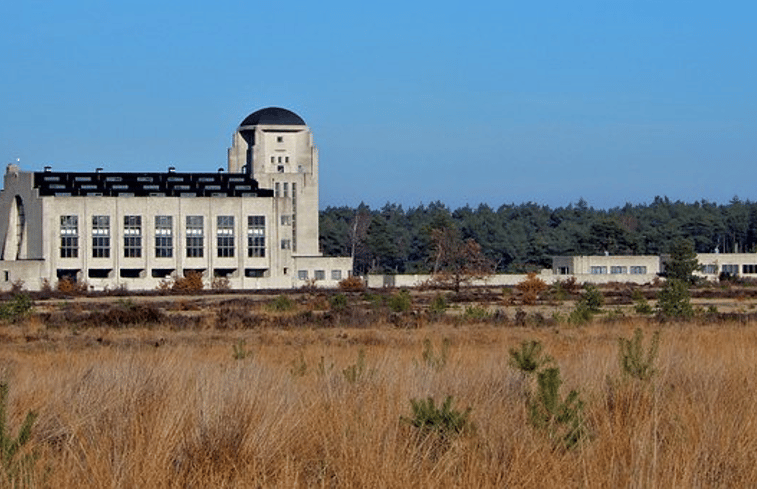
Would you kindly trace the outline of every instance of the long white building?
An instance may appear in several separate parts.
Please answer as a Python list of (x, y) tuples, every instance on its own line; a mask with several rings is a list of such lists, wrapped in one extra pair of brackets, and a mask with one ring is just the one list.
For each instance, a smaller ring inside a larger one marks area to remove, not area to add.
[(165, 173), (90, 172), (22, 171), (17, 165), (8, 165), (0, 198), (0, 290), (9, 290), (15, 281), (30, 290), (39, 290), (45, 282), (53, 285), (64, 276), (98, 290), (122, 287), (132, 290), (153, 289), (170, 277), (181, 277), (189, 271), (201, 271), (207, 286), (217, 277), (227, 278), (230, 288), (290, 288), (310, 284), (332, 287), (351, 273), (352, 263), (349, 257), (324, 257), (319, 253), (318, 208), (318, 154), (311, 131), (298, 115), (286, 109), (272, 107), (258, 110), (244, 119), (234, 134), (228, 153), (228, 171), (205, 173), (180, 173), (171, 168)]

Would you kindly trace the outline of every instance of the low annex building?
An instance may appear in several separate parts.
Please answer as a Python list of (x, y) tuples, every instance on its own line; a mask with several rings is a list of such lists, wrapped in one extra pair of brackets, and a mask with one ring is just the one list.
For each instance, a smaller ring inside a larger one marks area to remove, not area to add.
[(17, 165), (8, 165), (0, 198), (0, 290), (9, 290), (13, 284), (23, 282), (24, 287), (33, 291), (66, 277), (98, 290), (124, 287), (130, 290), (155, 289), (162, 281), (192, 271), (201, 272), (207, 286), (216, 278), (225, 278), (234, 289), (291, 288), (313, 283), (317, 286), (334, 286), (352, 272), (352, 260), (348, 257), (323, 257), (319, 251), (318, 202), (318, 154), (310, 129), (298, 115), (286, 109), (272, 107), (256, 111), (244, 119), (235, 132), (228, 153), (228, 169), (209, 173), (183, 173), (171, 168), (166, 172), (140, 173), (118, 172), (59, 172), (47, 167), (41, 172), (22, 171)]

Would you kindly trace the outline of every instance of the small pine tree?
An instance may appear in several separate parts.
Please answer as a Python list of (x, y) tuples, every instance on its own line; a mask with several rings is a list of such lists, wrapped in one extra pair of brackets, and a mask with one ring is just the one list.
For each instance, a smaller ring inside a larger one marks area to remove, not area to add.
[(552, 361), (551, 357), (547, 355), (542, 356), (542, 343), (536, 340), (521, 342), (520, 349), (512, 348), (509, 349), (510, 359), (510, 365), (524, 373), (530, 374)]
[(571, 390), (565, 400), (560, 400), (559, 389), (562, 383), (559, 368), (553, 367), (538, 373), (538, 392), (527, 401), (527, 408), (529, 415), (529, 422), (536, 428), (546, 432), (550, 440), (557, 446), (567, 449), (572, 448), (578, 444), (585, 435), (585, 429), (583, 425), (582, 416), (584, 404), (580, 399), (577, 391)]
[(678, 279), (668, 279), (658, 294), (658, 299), (657, 308), (660, 316), (667, 319), (672, 318), (687, 319), (692, 317), (694, 313), (690, 300), (690, 295), (687, 283)]
[(660, 335), (659, 331), (655, 332), (651, 339), (649, 347), (645, 356), (642, 343), (643, 341), (643, 333), (638, 327), (634, 332), (632, 339), (619, 338), (619, 359), (621, 371), (624, 375), (632, 377), (639, 380), (646, 381), (650, 379), (655, 374), (656, 370), (653, 365), (657, 355), (659, 347), (659, 339)]

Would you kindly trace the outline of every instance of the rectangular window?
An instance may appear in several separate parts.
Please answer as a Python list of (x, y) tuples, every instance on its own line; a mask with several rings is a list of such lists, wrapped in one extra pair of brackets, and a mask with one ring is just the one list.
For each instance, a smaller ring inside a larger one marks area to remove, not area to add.
[(281, 215), (281, 225), (291, 225), (291, 216), (289, 215)]
[(275, 182), (274, 187), (274, 196), (276, 197), (280, 197), (280, 184), (279, 182)]
[(248, 216), (248, 228), (247, 232), (248, 242), (248, 257), (265, 257), (265, 242), (266, 238), (265, 233), (265, 216)]
[(234, 216), (217, 216), (217, 257), (234, 257), (235, 248), (234, 244), (235, 240), (234, 225)]
[(92, 254), (93, 258), (110, 258), (110, 221), (109, 216), (92, 216)]
[(722, 273), (725, 274), (734, 276), (738, 275), (739, 267), (737, 264), (724, 264), (722, 267)]
[(283, 185), (283, 197), (288, 197), (288, 188), (289, 184), (286, 182), (284, 182)]
[(169, 258), (173, 256), (173, 237), (172, 216), (155, 216), (155, 256), (158, 258)]
[(325, 280), (325, 271), (323, 270), (315, 270), (314, 272), (314, 276), (315, 280)]
[(74, 215), (68, 216), (60, 216), (60, 234), (61, 238), (60, 255), (61, 258), (78, 258), (78, 216)]
[(282, 241), (281, 239), (281, 249), (283, 250), (287, 250), (291, 249), (291, 240), (287, 239), (283, 239)]
[(278, 143), (282, 143), (283, 141), (283, 136), (277, 136), (277, 141)]
[(718, 273), (718, 265), (714, 264), (707, 264), (709, 265), (704, 265), (702, 269), (703, 273), (708, 274), (714, 275)]
[(124, 216), (124, 257), (129, 258), (138, 258), (142, 256), (142, 231), (141, 216)]
[(196, 257), (200, 258), (204, 256), (204, 220), (203, 216), (186, 216), (186, 256), (189, 258)]
[(590, 271), (591, 274), (607, 274), (607, 267), (605, 266), (591, 266)]
[(308, 271), (306, 270), (298, 270), (298, 279), (301, 280), (307, 280), (308, 278)]
[(757, 273), (757, 265), (753, 264), (744, 264), (742, 267), (742, 273), (747, 274), (753, 274)]
[(627, 274), (628, 270), (626, 266), (611, 266), (610, 270), (611, 274)]
[(630, 273), (633, 274), (647, 274), (647, 267), (645, 266), (631, 266), (630, 269)]
[(342, 280), (342, 274), (341, 270), (332, 270), (331, 273), (331, 279), (334, 280)]

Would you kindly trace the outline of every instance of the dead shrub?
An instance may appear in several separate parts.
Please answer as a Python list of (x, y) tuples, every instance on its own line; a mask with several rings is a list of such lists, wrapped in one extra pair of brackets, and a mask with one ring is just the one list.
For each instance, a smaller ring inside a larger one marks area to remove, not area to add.
[(352, 275), (344, 279), (339, 282), (339, 288), (344, 291), (359, 292), (364, 291), (366, 287), (362, 279), (356, 276)]
[(539, 294), (548, 288), (547, 284), (544, 281), (537, 277), (535, 273), (532, 272), (527, 274), (527, 278), (515, 286), (521, 292), (523, 304), (528, 305), (535, 305), (539, 297)]
[[(182, 278), (173, 276), (167, 279), (160, 280), (156, 290), (163, 292), (186, 293), (192, 293), (201, 291), (204, 287), (203, 278), (203, 274), (198, 271), (187, 271)], [(226, 284), (228, 287), (228, 279), (226, 279)], [(215, 279), (211, 285), (212, 287), (215, 283)]]
[(88, 287), (86, 282), (79, 282), (69, 277), (62, 277), (57, 283), (57, 291), (63, 294), (68, 295), (80, 295), (84, 294), (88, 291)]

